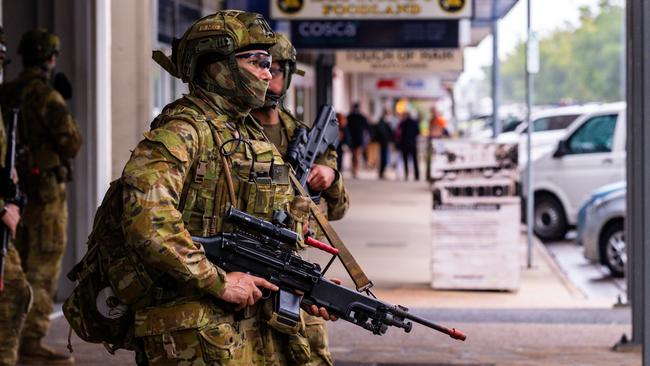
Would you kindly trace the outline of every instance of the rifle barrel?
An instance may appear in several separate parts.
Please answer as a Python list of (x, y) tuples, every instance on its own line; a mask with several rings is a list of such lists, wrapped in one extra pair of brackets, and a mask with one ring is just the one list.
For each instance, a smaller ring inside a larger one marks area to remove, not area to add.
[(461, 331), (454, 328), (450, 329), (432, 322), (428, 320), (414, 315), (407, 312), (406, 318), (418, 323), (446, 334), (450, 336), (451, 338), (463, 341), (467, 340), (466, 339), (466, 335)]

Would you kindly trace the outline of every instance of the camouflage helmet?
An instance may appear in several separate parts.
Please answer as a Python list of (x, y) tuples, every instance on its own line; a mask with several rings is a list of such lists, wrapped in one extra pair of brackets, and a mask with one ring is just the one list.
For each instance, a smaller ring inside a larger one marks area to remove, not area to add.
[(271, 53), (273, 60), (278, 61), (287, 61), (294, 64), (296, 63), (296, 50), (291, 43), (287, 37), (284, 34), (278, 33), (276, 35), (277, 40), (276, 44), (269, 49), (270, 54)]
[(276, 35), (277, 41), (275, 45), (269, 49), (271, 55), (273, 60), (281, 64), (284, 76), (284, 81), (281, 94), (277, 95), (267, 91), (265, 106), (268, 107), (276, 107), (285, 95), (291, 83), (291, 80), (294, 73), (304, 77), (305, 72), (297, 68), (297, 64), (296, 49), (285, 35), (278, 33)]
[(18, 47), (18, 54), (22, 56), (23, 65), (28, 67), (31, 66), (40, 66), (54, 54), (59, 54), (60, 50), (60, 42), (59, 37), (43, 28), (39, 28), (26, 32), (22, 37)]
[(153, 59), (173, 75), (188, 83), (196, 80), (200, 61), (208, 58), (212, 60), (234, 58), (234, 53), (250, 49), (269, 49), (276, 41), (274, 33), (268, 24), (260, 14), (235, 10), (223, 10), (199, 19), (188, 28), (180, 39), (174, 41), (172, 47), (172, 54), (170, 59), (159, 51), (154, 51)]

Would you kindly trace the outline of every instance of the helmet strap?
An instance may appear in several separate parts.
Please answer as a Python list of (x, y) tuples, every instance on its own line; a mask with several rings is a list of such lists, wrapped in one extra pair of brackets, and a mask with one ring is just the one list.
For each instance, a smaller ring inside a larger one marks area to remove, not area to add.
[(267, 92), (266, 96), (265, 107), (270, 107), (275, 108), (283, 104), (287, 92), (291, 83), (293, 73), (295, 69), (291, 62), (286, 61), (282, 60), (285, 62), (284, 73), (284, 77), (282, 89), (279, 95)]
[(283, 103), (284, 95), (279, 95), (273, 94), (267, 91), (267, 93), (265, 97), (265, 102), (264, 107), (267, 108), (276, 108)]

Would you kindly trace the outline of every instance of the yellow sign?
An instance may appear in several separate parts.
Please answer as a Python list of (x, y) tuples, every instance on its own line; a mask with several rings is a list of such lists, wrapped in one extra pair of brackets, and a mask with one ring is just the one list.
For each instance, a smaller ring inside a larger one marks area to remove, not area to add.
[(451, 19), (468, 18), (472, 16), (472, 0), (346, 0), (271, 0), (271, 18), (288, 20), (295, 19), (338, 19), (342, 18), (353, 19), (440, 19)]

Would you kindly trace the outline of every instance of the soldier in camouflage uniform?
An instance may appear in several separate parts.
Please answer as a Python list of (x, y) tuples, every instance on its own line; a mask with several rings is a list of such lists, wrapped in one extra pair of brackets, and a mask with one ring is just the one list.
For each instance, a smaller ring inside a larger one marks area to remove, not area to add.
[[(297, 127), (307, 127), (304, 123), (296, 119), (283, 105), (283, 100), (290, 85), (293, 73), (301, 75), (305, 74), (296, 68), (296, 50), (285, 36), (277, 33), (277, 43), (270, 50), (273, 60), (271, 68), (272, 79), (267, 92), (265, 105), (252, 111), (251, 115), (263, 126), (265, 134), (284, 157)], [(349, 195), (343, 184), (342, 176), (337, 169), (337, 152), (331, 148), (327, 153), (317, 158), (316, 163), (309, 174), (308, 185), (312, 191), (322, 192), (322, 198), (319, 208), (332, 220), (337, 220), (343, 217), (349, 206)], [(326, 323), (324, 317), (305, 314), (306, 334), (309, 340), (311, 353), (310, 366), (323, 365), (333, 365), (332, 355), (329, 351)], [(309, 227), (317, 230), (317, 224), (313, 221)], [(323, 240), (322, 234), (316, 239)]]
[(23, 70), (17, 79), (4, 85), (0, 91), (0, 97), (5, 114), (13, 108), (20, 109), (18, 135), (22, 158), (18, 169), (21, 185), (26, 192), (28, 201), (23, 213), (21, 225), (17, 234), (16, 246), (23, 260), (23, 267), (34, 294), (34, 303), (28, 315), (22, 332), (19, 352), (20, 362), (24, 364), (42, 364), (65, 365), (72, 364), (74, 360), (71, 356), (59, 353), (41, 343), (49, 328), (50, 323), (49, 316), (53, 308), (52, 302), (60, 272), (62, 259), (66, 247), (67, 217), (66, 183), (71, 179), (70, 163), (81, 147), (80, 131), (69, 111), (62, 96), (50, 84), (50, 77), (56, 64), (60, 43), (57, 36), (43, 29), (35, 29), (24, 34), (19, 45), (18, 53), (22, 56)]
[[(12, 366), (17, 363), (18, 339), (31, 302), (31, 290), (22, 269), (19, 254), (11, 244), (4, 259), (4, 289), (0, 294), (0, 366)], [(5, 226), (9, 228), (12, 238), (15, 237), (16, 228), (20, 218), (19, 208), (14, 204), (5, 202), (0, 191), (0, 219)], [(6, 161), (7, 145), (5, 126), (0, 117), (0, 168), (4, 167)], [(6, 44), (3, 30), (0, 26), (0, 67), (4, 67), (5, 61)], [(8, 173), (4, 170), (3, 174)]]
[[(309, 358), (309, 347), (302, 322), (291, 328), (277, 323), (269, 311), (269, 300), (260, 301), (263, 289), (277, 291), (278, 287), (263, 279), (239, 272), (225, 272), (207, 259), (203, 248), (191, 240), (191, 236), (211, 236), (233, 228), (224, 219), (226, 209), (231, 205), (259, 217), (270, 219), (275, 209), (287, 212), (293, 221), (291, 228), (299, 232), (308, 218), (306, 198), (296, 196), (288, 178), (288, 167), (275, 147), (266, 139), (260, 126), (245, 120), (251, 109), (262, 106), (271, 75), (269, 71), (271, 60), (268, 50), (275, 42), (275, 34), (259, 14), (230, 10), (224, 10), (198, 20), (174, 43), (171, 59), (158, 51), (152, 56), (165, 70), (189, 84), (190, 93), (166, 106), (135, 149), (122, 174), (123, 192), (123, 226), (128, 246), (145, 266), (156, 286), (167, 290), (150, 294), (145, 307), (131, 306), (135, 313), (136, 360), (141, 365), (268, 365), (305, 364)], [(287, 338), (303, 332), (302, 342), (293, 342), (287, 347)]]

